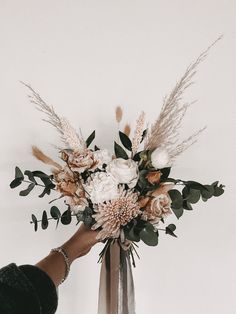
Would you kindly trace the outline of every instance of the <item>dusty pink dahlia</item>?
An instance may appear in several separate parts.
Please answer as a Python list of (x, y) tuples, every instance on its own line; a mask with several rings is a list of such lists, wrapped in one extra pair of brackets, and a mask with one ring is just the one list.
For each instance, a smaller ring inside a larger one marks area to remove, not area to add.
[(96, 222), (92, 227), (93, 231), (102, 226), (102, 230), (98, 233), (97, 240), (103, 240), (107, 238), (118, 238), (120, 235), (120, 230), (122, 226), (124, 226), (134, 218), (141, 214), (140, 207), (138, 202), (138, 194), (133, 192), (129, 190), (130, 191), (122, 191), (119, 197), (116, 199), (111, 200), (101, 204), (98, 204), (95, 210), (96, 213), (92, 216), (95, 218)]

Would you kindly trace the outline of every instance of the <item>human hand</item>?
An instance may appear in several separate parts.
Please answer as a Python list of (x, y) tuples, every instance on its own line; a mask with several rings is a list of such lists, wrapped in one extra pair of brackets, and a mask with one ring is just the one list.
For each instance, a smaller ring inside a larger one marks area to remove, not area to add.
[(98, 241), (96, 238), (98, 231), (94, 231), (92, 230), (88, 227), (83, 224), (81, 224), (79, 228), (76, 232), (66, 243), (62, 245), (62, 247), (66, 252), (71, 262), (72, 262), (79, 257), (86, 255), (91, 249)]

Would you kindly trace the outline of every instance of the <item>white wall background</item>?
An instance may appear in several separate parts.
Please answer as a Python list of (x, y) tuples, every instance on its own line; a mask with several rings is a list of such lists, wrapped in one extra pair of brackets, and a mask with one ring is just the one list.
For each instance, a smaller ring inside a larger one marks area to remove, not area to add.
[[(9, 190), (9, 183), (13, 177), (15, 164), (24, 169), (49, 169), (30, 156), (30, 144), (36, 144), (56, 159), (57, 153), (50, 143), (58, 144), (59, 140), (56, 132), (40, 120), (42, 116), (29, 103), (26, 97), (27, 92), (18, 80), (30, 83), (46, 101), (54, 105), (59, 114), (67, 116), (76, 127), (81, 127), (86, 136), (96, 127), (98, 144), (111, 147), (115, 132), (114, 109), (118, 103), (125, 109), (126, 121), (135, 122), (138, 112), (143, 109), (147, 112), (149, 121), (153, 121), (159, 113), (163, 97), (171, 88), (190, 62), (223, 32), (225, 38), (211, 52), (206, 62), (201, 65), (195, 84), (186, 96), (186, 100), (199, 99), (197, 103), (187, 113), (183, 130), (183, 136), (207, 124), (208, 128), (197, 144), (178, 159), (173, 172), (176, 177), (210, 183), (218, 179), (227, 186), (225, 196), (195, 206), (194, 212), (187, 212), (177, 224), (178, 239), (162, 236), (159, 247), (151, 248), (140, 245), (140, 259), (134, 272), (136, 287), (137, 314), (232, 314), (236, 312), (235, 234), (235, 184), (234, 180), (236, 100), (235, 92), (236, 52), (236, 2), (232, 0), (164, 0), (92, 1), (54, 0), (42, 1), (22, 0), (0, 0), (0, 134), (1, 138), (0, 181), (0, 266), (12, 262), (21, 263), (35, 263), (51, 249), (66, 240), (75, 230), (76, 226), (62, 227), (56, 232), (53, 225), (46, 231), (34, 232), (29, 222), (31, 213), (41, 213), (42, 209), (48, 209), (48, 199), (39, 200), (35, 192), (31, 198), (20, 198), (15, 190)], [(103, 245), (98, 245), (91, 253), (74, 264), (69, 280), (60, 288), (60, 301), (58, 313), (96, 314), (99, 271), (97, 256)]]

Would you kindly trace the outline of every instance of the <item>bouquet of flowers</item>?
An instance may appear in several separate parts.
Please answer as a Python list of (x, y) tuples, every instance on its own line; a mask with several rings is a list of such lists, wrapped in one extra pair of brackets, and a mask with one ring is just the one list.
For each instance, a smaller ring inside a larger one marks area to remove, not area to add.
[(104, 242), (104, 248), (101, 253), (102, 269), (100, 283), (99, 314), (134, 313), (134, 291), (132, 273), (130, 263), (135, 264), (134, 257), (137, 253), (137, 243), (141, 241), (150, 246), (157, 246), (160, 232), (176, 237), (174, 223), (166, 224), (167, 217), (173, 214), (179, 219), (185, 211), (193, 210), (192, 205), (196, 203), (201, 199), (205, 202), (212, 197), (220, 196), (224, 191), (224, 186), (217, 181), (210, 184), (204, 184), (191, 180), (176, 179), (171, 176), (171, 169), (177, 157), (195, 142), (205, 128), (201, 129), (181, 142), (179, 138), (179, 130), (189, 104), (183, 103), (182, 97), (186, 88), (190, 86), (197, 67), (205, 58), (211, 45), (188, 68), (169, 95), (165, 99), (159, 116), (148, 129), (145, 122), (145, 113), (141, 112), (132, 131), (130, 125), (126, 124), (121, 128), (123, 113), (122, 107), (116, 107), (116, 120), (119, 126), (119, 133), (114, 144), (114, 153), (94, 145), (95, 131), (85, 140), (81, 131), (77, 132), (66, 118), (60, 116), (30, 86), (25, 84), (30, 90), (30, 99), (37, 109), (46, 114), (46, 121), (57, 129), (64, 145), (58, 148), (61, 162), (54, 161), (34, 145), (32, 149), (33, 154), (36, 158), (52, 167), (51, 173), (47, 174), (41, 171), (22, 171), (17, 166), (15, 170), (15, 178), (10, 185), (12, 189), (26, 182), (28, 186), (19, 192), (21, 196), (27, 196), (36, 186), (44, 189), (38, 197), (43, 197), (54, 192), (59, 195), (50, 202), (51, 203), (63, 198), (66, 208), (62, 212), (56, 205), (50, 206), (50, 212), (43, 210), (41, 220), (32, 214), (32, 223), (36, 232), (40, 223), (43, 230), (47, 228), (50, 220), (67, 225), (71, 223), (73, 217), (76, 223), (82, 222), (94, 230), (99, 230), (98, 239)]

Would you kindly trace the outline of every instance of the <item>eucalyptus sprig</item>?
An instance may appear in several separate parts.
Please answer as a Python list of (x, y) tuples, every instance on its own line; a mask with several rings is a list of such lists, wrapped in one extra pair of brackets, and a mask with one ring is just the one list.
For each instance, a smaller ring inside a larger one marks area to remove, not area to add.
[[(15, 176), (14, 180), (10, 183), (10, 187), (13, 189), (19, 186), (23, 183), (27, 183), (29, 184), (27, 188), (20, 191), (19, 194), (21, 196), (27, 196), (35, 187), (36, 186), (42, 187), (44, 188), (42, 192), (39, 196), (41, 198), (45, 196), (45, 194), (50, 195), (51, 191), (51, 190), (55, 190), (55, 185), (53, 182), (53, 177), (52, 175), (48, 175), (41, 171), (33, 171), (25, 170), (23, 174), (19, 167), (15, 167)], [(43, 183), (38, 183), (36, 179), (38, 179)], [(27, 179), (24, 179), (26, 175)]]

